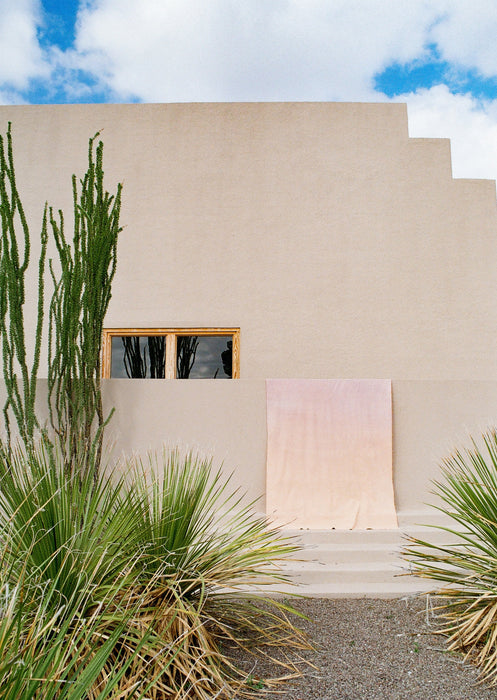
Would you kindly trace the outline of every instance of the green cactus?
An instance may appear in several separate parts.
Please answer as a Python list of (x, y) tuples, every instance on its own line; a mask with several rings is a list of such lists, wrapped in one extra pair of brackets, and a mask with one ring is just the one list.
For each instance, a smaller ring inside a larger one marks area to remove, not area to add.
[(67, 242), (64, 231), (64, 218), (61, 210), (56, 217), (50, 207), (49, 214), (51, 228), (58, 253), (59, 275), (51, 259), (50, 268), (54, 289), (50, 309), (49, 336), (49, 367), (48, 380), (51, 423), (62, 449), (68, 470), (98, 468), (101, 459), (103, 431), (111, 415), (104, 417), (101, 390), (101, 347), (103, 322), (111, 296), (111, 287), (116, 268), (122, 184), (118, 184), (115, 196), (104, 190), (103, 145), (101, 141), (94, 147), (98, 134), (89, 141), (88, 169), (78, 188), (77, 178), (73, 176), (74, 225), (72, 245)]
[[(14, 165), (11, 126), (9, 122), (6, 140), (0, 134), (0, 332), (3, 373), (6, 390), (6, 399), (3, 410), (8, 445), (11, 440), (11, 414), (15, 418), (21, 438), (26, 448), (31, 448), (39, 422), (35, 414), (36, 387), (41, 347), (44, 311), (44, 278), (47, 243), (47, 207), (45, 206), (41, 227), (41, 247), (38, 270), (38, 298), (36, 330), (30, 369), (25, 339), (26, 335), (24, 314), (25, 296), (25, 276), (28, 268), (30, 255), (30, 232), (17, 188)], [(17, 235), (19, 228), (22, 233), (19, 241)]]
[(103, 322), (111, 296), (111, 287), (116, 268), (122, 184), (118, 184), (116, 194), (112, 195), (104, 189), (103, 144), (96, 135), (89, 142), (87, 171), (79, 185), (75, 175), (72, 180), (74, 215), (73, 243), (67, 243), (64, 231), (64, 216), (61, 210), (56, 213), (45, 204), (41, 228), (41, 246), (38, 269), (37, 321), (31, 364), (29, 368), (24, 317), (25, 293), (25, 278), (30, 258), (30, 233), (16, 184), (10, 122), (5, 140), (0, 134), (0, 340), (6, 397), (3, 411), (8, 445), (11, 441), (11, 420), (13, 415), (25, 448), (31, 449), (37, 430), (43, 429), (46, 440), (49, 434), (35, 414), (36, 387), (44, 321), (44, 282), (49, 228), (52, 233), (58, 256), (56, 261), (48, 260), (53, 289), (49, 312), (48, 335), (48, 401), (53, 444), (61, 450), (68, 471), (95, 469), (96, 475), (101, 459), (103, 432), (111, 414), (104, 416), (101, 391), (101, 345)]

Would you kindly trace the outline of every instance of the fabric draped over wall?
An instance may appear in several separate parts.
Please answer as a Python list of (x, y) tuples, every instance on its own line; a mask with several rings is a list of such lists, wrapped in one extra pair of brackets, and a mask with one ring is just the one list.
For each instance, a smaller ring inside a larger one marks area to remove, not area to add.
[(267, 513), (279, 527), (325, 529), (340, 529), (397, 528), (392, 476), (392, 404), (390, 380), (326, 380), (276, 379), (266, 381), (267, 407), (267, 482), (266, 497)]

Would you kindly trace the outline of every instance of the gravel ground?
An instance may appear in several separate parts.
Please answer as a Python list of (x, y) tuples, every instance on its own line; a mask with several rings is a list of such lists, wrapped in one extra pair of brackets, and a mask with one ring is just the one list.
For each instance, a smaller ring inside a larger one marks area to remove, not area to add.
[[(437, 625), (434, 613), (429, 611), (429, 597), (389, 600), (365, 599), (311, 599), (295, 601), (294, 605), (314, 621), (299, 624), (310, 634), (319, 649), (308, 657), (319, 669), (308, 669), (304, 677), (281, 686), (278, 693), (261, 694), (261, 698), (278, 700), (497, 700), (497, 689), (477, 684), (478, 675), (474, 667), (462, 661), (462, 656), (445, 651), (445, 637), (432, 634)], [(252, 659), (250, 670), (254, 678), (262, 678), (271, 671)]]

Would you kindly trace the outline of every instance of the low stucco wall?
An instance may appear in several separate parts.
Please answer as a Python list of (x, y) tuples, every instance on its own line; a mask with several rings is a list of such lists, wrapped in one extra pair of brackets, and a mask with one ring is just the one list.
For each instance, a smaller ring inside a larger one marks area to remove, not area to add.
[[(107, 440), (115, 455), (135, 453), (145, 454), (149, 450), (159, 450), (163, 444), (193, 450), (212, 457), (216, 465), (222, 465), (226, 474), (233, 472), (232, 484), (245, 490), (252, 501), (258, 499), (258, 508), (264, 509), (266, 442), (266, 404), (265, 381), (261, 380), (209, 380), (188, 381), (126, 380), (108, 380), (104, 382), (104, 392), (107, 409), (114, 405), (116, 410), (107, 430)], [(430, 493), (430, 481), (440, 476), (439, 462), (456, 447), (469, 445), (469, 436), (477, 436), (489, 426), (497, 424), (497, 381), (393, 381), (393, 453), (395, 500), (398, 513), (423, 516), (429, 510), (426, 502), (435, 502)], [(43, 416), (46, 380), (39, 380), (39, 412)]]
[[(235, 470), (233, 482), (247, 490), (250, 497), (255, 499), (263, 494), (265, 486), (266, 418), (265, 380), (156, 382), (152, 380), (108, 380), (105, 388), (107, 401), (117, 407), (108, 433), (116, 440), (116, 447), (125, 451), (155, 449), (163, 443), (196, 449), (213, 456), (216, 462), (223, 462), (226, 472)], [(489, 426), (497, 423), (497, 381), (393, 381), (393, 455), (395, 500), (398, 513), (415, 513), (427, 511), (427, 503), (435, 500), (430, 494), (430, 482), (440, 476), (440, 461), (455, 448), (470, 444), (469, 436), (478, 435)]]
[(497, 424), (497, 381), (418, 381), (393, 381), (393, 437), (394, 481), (397, 512), (426, 511), (426, 502), (435, 503), (436, 499), (430, 494), (430, 480), (440, 478), (440, 461), (456, 449), (470, 445), (470, 436), (476, 438), (489, 427)]
[(229, 381), (213, 380), (171, 381), (114, 379), (104, 381), (106, 407), (115, 406), (116, 410), (107, 432), (107, 438), (114, 446), (114, 453), (144, 453), (148, 450), (158, 450), (164, 444), (198, 452), (213, 457), (215, 465), (222, 465), (226, 474), (233, 472), (232, 485), (244, 489), (251, 500), (258, 499), (258, 507), (264, 509), (266, 438), (266, 415), (265, 382), (246, 380)]

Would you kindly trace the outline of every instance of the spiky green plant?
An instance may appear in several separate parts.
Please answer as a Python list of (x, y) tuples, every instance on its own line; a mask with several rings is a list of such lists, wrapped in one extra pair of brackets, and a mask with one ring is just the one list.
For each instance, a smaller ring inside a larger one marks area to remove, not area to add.
[(4, 700), (107, 700), (118, 697), (139, 699), (145, 697), (156, 680), (153, 675), (157, 668), (148, 668), (140, 656), (144, 647), (150, 647), (152, 634), (142, 630), (135, 640), (129, 632), (143, 603), (143, 599), (136, 599), (131, 606), (128, 597), (120, 595), (123, 582), (117, 581), (111, 595), (99, 606), (90, 606), (93, 596), (91, 574), (86, 579), (86, 588), (73, 597), (65, 606), (60, 604), (60, 598), (54, 586), (36, 586), (25, 578), (19, 579), (14, 589), (6, 582), (0, 588), (0, 594), (3, 604), (0, 610), (0, 697)]
[(50, 304), (48, 385), (51, 421), (66, 461), (66, 468), (72, 473), (93, 467), (97, 472), (100, 463), (104, 428), (110, 416), (104, 417), (101, 390), (101, 347), (104, 318), (111, 298), (111, 288), (117, 261), (117, 240), (121, 228), (119, 223), (122, 185), (117, 185), (116, 193), (112, 195), (104, 188), (103, 145), (96, 134), (89, 143), (87, 172), (79, 183), (73, 175), (73, 195), (74, 223), (72, 244), (68, 243), (65, 234), (63, 213), (59, 210), (57, 219), (50, 207), (50, 223), (58, 254), (59, 273), (50, 259), (50, 269), (55, 290)]
[[(144, 697), (163, 669), (147, 667), (141, 655), (144, 646), (149, 653), (154, 644), (153, 631), (136, 630), (135, 622), (144, 603), (147, 590), (142, 588), (143, 594), (132, 599), (129, 594), (130, 580), (124, 575), (113, 578), (114, 584), (101, 595), (101, 584), (107, 574), (114, 575), (113, 563), (110, 557), (92, 561), (87, 557), (88, 567), (78, 568), (81, 563), (66, 546), (57, 550), (56, 537), (51, 551), (44, 540), (47, 533), (35, 531), (41, 515), (46, 525), (45, 511), (51, 509), (53, 499), (59, 496), (40, 482), (30, 484), (26, 478), (9, 504), (15, 507), (8, 518), (7, 511), (2, 512), (2, 550), (0, 554), (0, 697), (5, 700), (106, 700), (119, 697), (140, 699)], [(72, 586), (68, 586), (67, 567), (63, 564), (61, 578), (50, 564), (61, 559), (73, 562)], [(40, 545), (48, 560), (48, 567), (38, 551)], [(74, 540), (78, 540), (77, 523), (73, 523)], [(24, 508), (26, 499), (30, 501), (30, 513)], [(155, 643), (157, 653), (162, 648)], [(153, 576), (148, 585), (155, 583)], [(42, 502), (48, 494), (49, 501)], [(37, 477), (42, 476), (38, 467)]]
[[(137, 509), (141, 511), (140, 524), (134, 532), (134, 547), (146, 553), (142, 566), (150, 566), (154, 572), (157, 559), (164, 563), (164, 588), (157, 587), (155, 594), (160, 601), (171, 596), (168, 576), (172, 577), (174, 592), (187, 619), (196, 620), (195, 645), (200, 652), (195, 676), (200, 684), (196, 696), (205, 700), (214, 696), (224, 686), (233, 693), (236, 686), (240, 697), (251, 692), (240, 685), (246, 676), (225, 655), (224, 648), (261, 652), (273, 660), (276, 649), (282, 667), (296, 674), (296, 668), (291, 661), (283, 664), (281, 652), (309, 649), (308, 642), (290, 620), (289, 614), (299, 614), (281, 599), (263, 595), (264, 587), (289, 582), (277, 565), (299, 549), (296, 545), (274, 528), (270, 527), (266, 518), (254, 514), (253, 504), (244, 504), (243, 494), (229, 489), (230, 479), (223, 478), (221, 470), (214, 470), (211, 459), (201, 458), (191, 453), (182, 456), (178, 450), (164, 451), (161, 455), (152, 452), (146, 462), (134, 461), (131, 472), (132, 493)], [(271, 687), (276, 680), (266, 679), (266, 687)]]
[(11, 419), (13, 415), (25, 448), (30, 449), (40, 424), (35, 412), (36, 391), (44, 318), (44, 280), (49, 220), (58, 257), (58, 262), (48, 261), (54, 289), (50, 305), (48, 341), (48, 403), (52, 428), (69, 472), (82, 471), (91, 467), (97, 472), (100, 463), (104, 428), (110, 416), (104, 416), (101, 392), (101, 346), (103, 322), (111, 296), (111, 287), (116, 268), (122, 186), (118, 183), (115, 195), (104, 189), (103, 142), (97, 140), (98, 134), (89, 141), (88, 168), (78, 187), (77, 177), (73, 175), (74, 230), (71, 244), (66, 241), (63, 212), (59, 210), (57, 215), (45, 204), (42, 218), (38, 267), (38, 295), (36, 305), (36, 324), (31, 347), (25, 325), (24, 308), (26, 300), (25, 279), (29, 265), (31, 246), (30, 232), (17, 186), (14, 163), (11, 127), (9, 123), (6, 139), (0, 134), (0, 344), (6, 396), (3, 412), (8, 444), (11, 440)]
[(42, 217), (40, 242), (41, 246), (38, 267), (38, 288), (37, 319), (31, 361), (26, 343), (24, 307), (26, 301), (25, 278), (29, 263), (31, 245), (29, 228), (17, 187), (14, 165), (11, 125), (9, 121), (6, 139), (0, 134), (0, 340), (3, 374), (7, 395), (3, 410), (8, 442), (11, 438), (11, 412), (14, 417), (22, 440), (26, 448), (30, 448), (39, 424), (35, 414), (36, 382), (40, 356), (44, 309), (44, 277), (47, 240), (47, 210), (46, 206)]
[[(76, 672), (73, 655), (65, 656), (67, 646), (90, 664), (94, 653), (99, 659), (85, 677), (93, 679), (84, 698), (96, 699), (112, 669), (123, 669), (114, 697), (132, 697), (146, 685), (150, 700), (230, 698), (253, 692), (244, 682), (245, 675), (225, 653), (224, 643), (245, 648), (252, 642), (301, 648), (306, 642), (288, 618), (288, 605), (270, 600), (264, 608), (254, 602), (254, 591), (244, 592), (244, 585), (285, 579), (269, 568), (274, 561), (285, 557), (296, 548), (240, 503), (239, 496), (231, 494), (219, 472), (213, 471), (209, 461), (172, 453), (153, 463), (153, 473), (137, 463), (121, 477), (99, 474), (95, 481), (92, 470), (70, 477), (61, 458), (42, 445), (27, 455), (21, 452), (5, 453), (0, 461), (0, 525), (4, 540), (3, 570), (10, 572), (6, 582), (11, 588), (23, 581), (23, 620), (39, 616), (39, 600), (44, 602), (40, 628), (46, 631), (50, 625), (62, 648), (38, 677), (54, 677), (56, 667)], [(44, 650), (42, 634), (32, 652)]]
[(34, 452), (27, 455), (23, 450), (16, 450), (0, 459), (0, 524), (4, 533), (8, 535), (5, 556), (12, 573), (29, 568), (29, 573), (55, 583), (61, 599), (68, 600), (78, 586), (85, 586), (84, 572), (91, 572), (94, 583), (119, 573), (123, 567), (123, 561), (119, 559), (119, 539), (128, 537), (126, 527), (133, 528), (134, 522), (119, 521), (115, 516), (122, 482), (117, 482), (115, 488), (110, 488), (108, 477), (103, 477), (94, 482), (93, 474), (86, 473), (82, 476), (68, 476), (62, 467), (64, 458), (41, 441)]
[(442, 463), (442, 479), (434, 483), (434, 492), (442, 499), (438, 509), (452, 520), (452, 524), (442, 528), (451, 544), (442, 545), (412, 537), (404, 553), (416, 574), (440, 584), (433, 593), (441, 599), (440, 610), (444, 621), (442, 632), (448, 635), (449, 650), (462, 650), (480, 669), (482, 679), (497, 684), (497, 431), (493, 429), (484, 434), (481, 441), (473, 441), (471, 448), (455, 452)]

